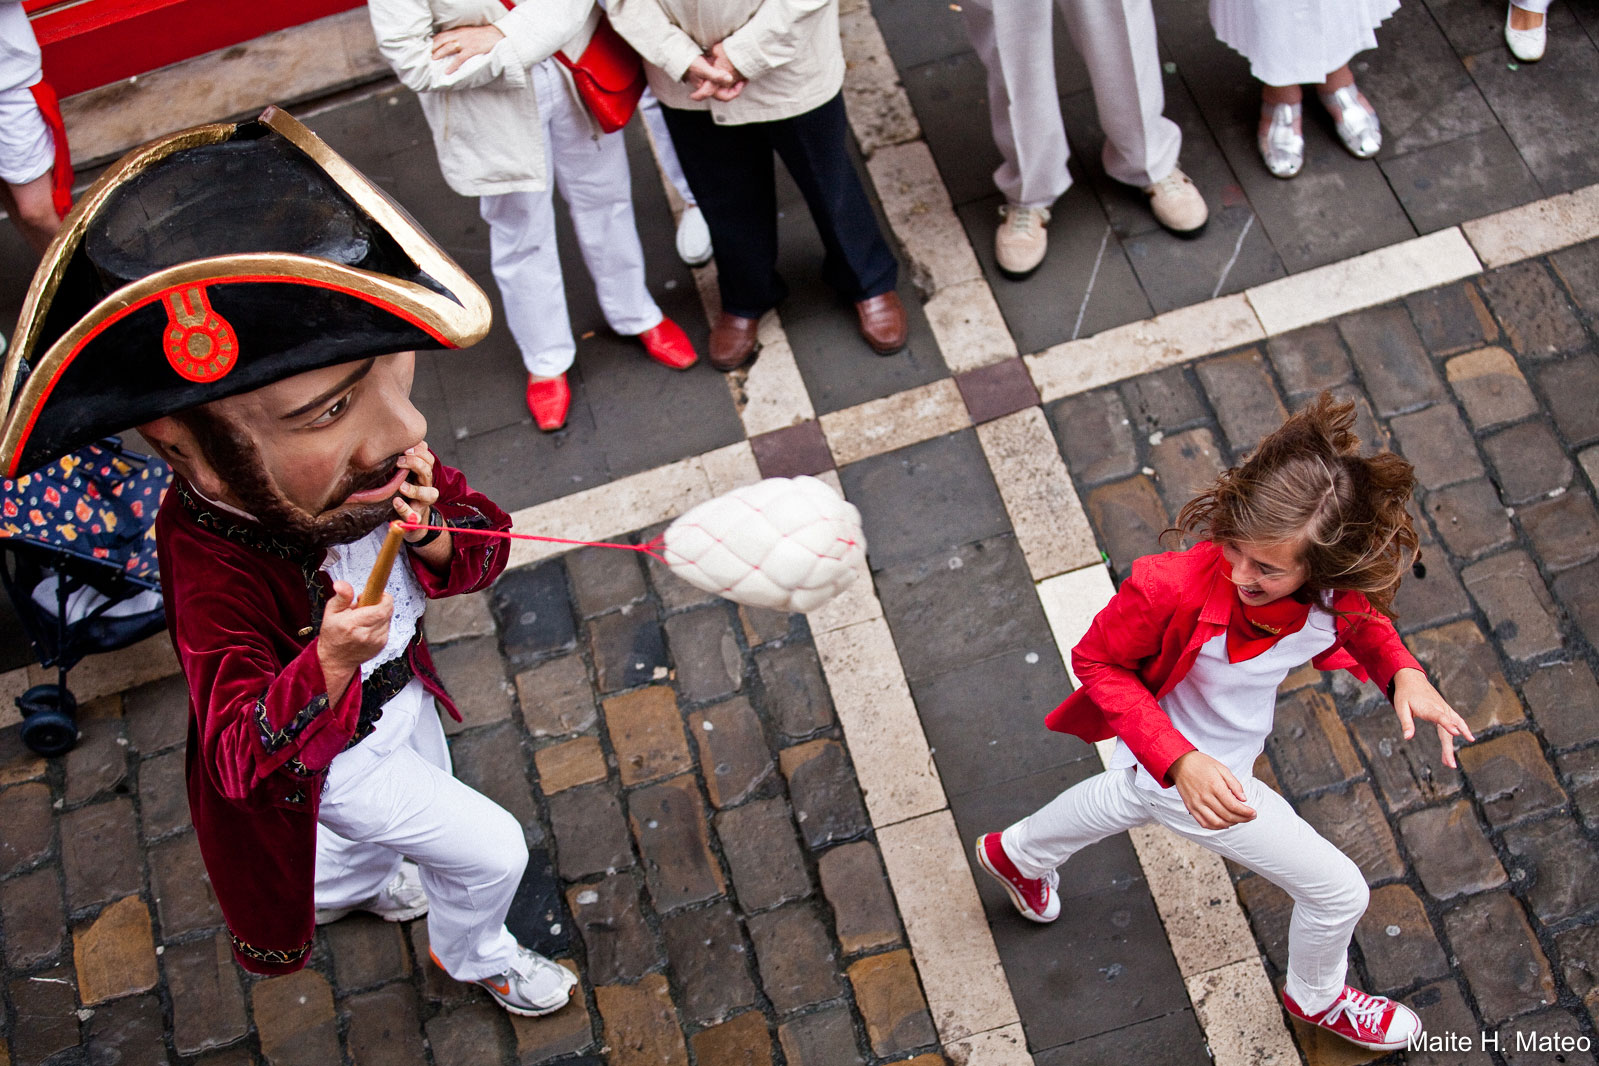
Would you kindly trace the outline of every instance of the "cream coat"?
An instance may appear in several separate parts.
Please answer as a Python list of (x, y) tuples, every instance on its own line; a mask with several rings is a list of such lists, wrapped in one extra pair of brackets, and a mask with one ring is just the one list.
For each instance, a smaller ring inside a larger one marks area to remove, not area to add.
[[(452, 190), (465, 196), (544, 191), (549, 185), (546, 148), (530, 69), (558, 51), (576, 59), (586, 47), (600, 16), (595, 0), (529, 0), (508, 11), (500, 0), (370, 0), (369, 12), (379, 49), (402, 83), (416, 92), (431, 130), (443, 176)], [(488, 54), (473, 57), (452, 74), (444, 73), (447, 62), (431, 60), (432, 39), (435, 32), (458, 27), (493, 24), (506, 36)], [(563, 84), (575, 93), (563, 70)]]
[[(729, 125), (785, 119), (809, 112), (837, 95), (843, 84), (844, 62), (839, 35), (837, 0), (609, 0), (608, 11), (614, 27), (646, 59), (649, 84), (664, 106), (682, 109), (710, 110), (715, 122)], [(721, 41), (731, 62), (749, 81), (742, 93), (732, 101), (690, 100), (690, 88), (681, 80), (692, 60)]]

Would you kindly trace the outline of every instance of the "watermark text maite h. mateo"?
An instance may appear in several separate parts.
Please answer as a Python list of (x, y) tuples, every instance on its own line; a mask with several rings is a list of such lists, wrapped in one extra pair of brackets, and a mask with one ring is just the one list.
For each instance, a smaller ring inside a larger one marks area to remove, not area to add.
[(1530, 1029), (1510, 1033), (1480, 1032), (1476, 1033), (1447, 1031), (1437, 1033), (1424, 1031), (1410, 1038), (1408, 1050), (1432, 1052), (1470, 1052), (1476, 1050), (1487, 1052), (1533, 1052), (1550, 1053), (1591, 1051), (1592, 1038), (1586, 1035), (1573, 1036)]

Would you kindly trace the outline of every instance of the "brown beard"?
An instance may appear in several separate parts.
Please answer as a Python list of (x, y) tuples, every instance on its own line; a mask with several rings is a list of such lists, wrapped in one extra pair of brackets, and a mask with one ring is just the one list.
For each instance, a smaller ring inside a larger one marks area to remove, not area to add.
[[(237, 501), (270, 535), (312, 552), (359, 540), (396, 515), (390, 500), (338, 506), (313, 515), (286, 498), (266, 467), (252, 438), (237, 423), (217, 412), (199, 406), (172, 416), (187, 425), (208, 465), (222, 478)], [(380, 466), (367, 471), (347, 472), (329, 498), (343, 501), (351, 494), (386, 485), (393, 477), (398, 454)]]

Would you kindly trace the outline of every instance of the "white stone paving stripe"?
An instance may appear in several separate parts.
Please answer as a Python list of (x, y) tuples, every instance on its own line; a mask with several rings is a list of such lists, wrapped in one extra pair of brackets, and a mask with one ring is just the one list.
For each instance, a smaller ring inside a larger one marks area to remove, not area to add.
[(945, 810), (877, 830), (877, 839), (906, 928), (935, 1025), (942, 1041), (949, 1042), (1018, 1024), (1019, 1018), (965, 855), (965, 850), (950, 812)]
[(1189, 996), (1210, 1048), (1215, 1066), (1298, 1066), (1302, 1060), (1283, 1019), (1284, 1015), (1259, 959), (1254, 957), (1185, 979)]
[(952, 201), (927, 145), (921, 141), (882, 148), (869, 158), (867, 167), (892, 230), (902, 244), (903, 264), (925, 299), (957, 283), (983, 278), (978, 261), (954, 211)]
[(921, 130), (879, 28), (865, 0), (844, 0), (839, 9), (840, 38), (846, 66), (843, 94), (847, 117), (863, 156), (869, 157), (884, 146), (916, 140), (921, 137)]
[(886, 620), (880, 618), (812, 635), (874, 828), (881, 828), (946, 808), (948, 803)]
[(1028, 1050), (1022, 1025), (1018, 1022), (948, 1043), (945, 1049), (953, 1066), (1032, 1066), (1034, 1061)]
[(1491, 269), (1599, 237), (1599, 183), (1510, 209), (1462, 224), (1461, 228), (1484, 266)]
[(1263, 339), (1266, 333), (1244, 294), (1238, 294), (1171, 311), (1148, 320), (1117, 327), (1080, 340), (1069, 341), (1024, 358), (1044, 403)]
[(1258, 949), (1222, 857), (1162, 826), (1150, 825), (1133, 829), (1130, 835), (1147, 880), (1153, 885), (1158, 882), (1162, 889), (1154, 898), (1181, 974), (1186, 978), (1244, 960), (1258, 960)]
[(1458, 226), (1440, 231), (1280, 279), (1246, 290), (1246, 295), (1267, 335), (1275, 335), (1480, 273), (1484, 267)]
[(1095, 537), (1042, 409), (1034, 406), (976, 427), (976, 432), (1034, 580), (1060, 574), (1092, 563), (1099, 558)]
[(815, 418), (815, 412), (778, 313), (772, 312), (762, 318), (758, 327), (761, 348), (756, 360), (744, 370), (729, 375), (729, 383), (747, 435), (752, 436), (785, 428)]
[(1017, 357), (1018, 350), (986, 280), (979, 278), (954, 284), (934, 294), (924, 305), (924, 312), (946, 364), (953, 374), (960, 374)]
[(1096, 564), (1078, 570), (1051, 577), (1039, 582), (1036, 587), (1044, 612), (1074, 688), (1081, 686), (1072, 669), (1070, 651), (1085, 635), (1095, 615), (1109, 602), (1115, 591), (1108, 569), (1102, 564)]
[(822, 415), (820, 421), (836, 464), (840, 467), (876, 455), (895, 450), (971, 426), (971, 418), (953, 378), (944, 379), (842, 410)]

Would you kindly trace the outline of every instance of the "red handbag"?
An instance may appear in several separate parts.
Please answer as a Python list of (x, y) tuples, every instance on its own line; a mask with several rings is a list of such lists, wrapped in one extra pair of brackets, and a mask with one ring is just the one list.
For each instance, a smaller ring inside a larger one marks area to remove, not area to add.
[[(581, 57), (575, 63), (558, 50), (554, 57), (571, 72), (579, 95), (604, 132), (609, 133), (623, 128), (633, 115), (646, 84), (642, 60), (638, 54), (614, 29), (602, 12), (597, 26)], [(508, 10), (514, 6), (514, 0), (501, 0)]]

